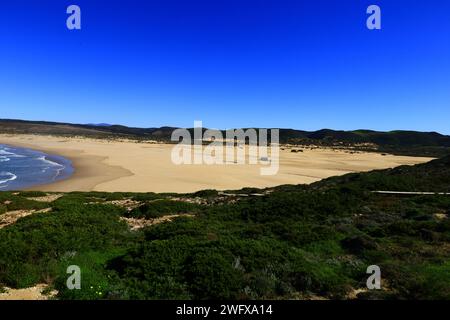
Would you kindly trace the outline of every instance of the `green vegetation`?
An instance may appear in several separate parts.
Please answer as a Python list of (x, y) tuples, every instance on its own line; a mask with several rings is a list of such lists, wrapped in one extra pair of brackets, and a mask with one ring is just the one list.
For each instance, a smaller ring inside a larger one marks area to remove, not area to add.
[[(0, 213), (13, 210), (51, 208), (52, 212), (29, 215), (0, 230), (0, 286), (26, 287), (46, 282), (59, 291), (58, 298), (65, 299), (289, 299), (319, 297), (342, 299), (354, 297), (355, 290), (365, 288), (367, 265), (380, 265), (382, 272), (382, 290), (360, 292), (359, 299), (450, 299), (450, 195), (404, 196), (373, 194), (372, 190), (431, 191), (450, 191), (450, 156), (421, 165), (330, 178), (308, 186), (282, 186), (265, 190), (245, 189), (224, 195), (210, 190), (189, 195), (112, 193), (69, 193), (51, 203), (42, 203), (27, 199), (29, 194), (0, 193)], [(121, 217), (152, 218), (174, 214), (182, 215), (174, 220), (131, 231)], [(67, 277), (66, 270), (69, 265), (79, 265), (82, 271), (82, 290), (68, 290), (65, 285)], [(139, 202), (138, 206), (128, 208), (116, 200)], [(256, 193), (264, 195), (243, 197)]]
[(422, 191), (437, 192), (450, 192), (450, 185), (449, 181), (450, 171), (450, 156), (427, 163), (421, 164), (414, 166), (402, 166), (386, 170), (378, 170), (362, 174), (350, 174), (339, 177), (334, 177), (320, 181), (312, 185), (312, 189), (321, 188), (331, 188), (339, 186), (361, 190), (380, 190), (399, 191), (418, 192)]
[(146, 203), (134, 209), (126, 214), (127, 217), (142, 218), (148, 218), (146, 219), (156, 218), (167, 215), (174, 214), (190, 213), (197, 212), (200, 208), (200, 206), (195, 204), (180, 201), (176, 201), (164, 199), (158, 199), (148, 203)]
[(32, 209), (38, 210), (43, 209), (48, 207), (48, 205), (43, 203), (27, 199), (28, 195), (22, 196), (18, 196), (11, 193), (0, 192), (0, 214), (7, 211), (22, 210), (34, 210)]
[[(367, 130), (341, 131), (326, 129), (315, 131), (306, 131), (290, 129), (280, 129), (280, 143), (285, 144), (308, 146), (308, 145), (344, 148), (351, 148), (352, 150), (373, 151), (402, 155), (415, 156), (443, 157), (450, 154), (450, 136), (443, 135), (433, 132), (399, 131), (382, 132)], [(167, 143), (172, 143), (171, 138), (172, 133), (176, 128), (171, 127), (151, 128), (136, 128), (117, 125), (109, 125), (103, 126), (35, 121), (0, 119), (0, 133), (15, 134), (39, 134), (65, 136), (82, 136), (101, 139), (110, 139), (125, 138), (140, 141), (155, 140)], [(188, 131), (193, 135), (193, 128)], [(221, 134), (225, 137), (225, 130)]]

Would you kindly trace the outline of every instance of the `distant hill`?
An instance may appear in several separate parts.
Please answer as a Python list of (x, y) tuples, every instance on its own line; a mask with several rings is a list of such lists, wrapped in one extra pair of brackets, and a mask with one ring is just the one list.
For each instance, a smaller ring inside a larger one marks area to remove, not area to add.
[[(280, 129), (280, 142), (286, 144), (301, 145), (346, 146), (355, 148), (359, 150), (374, 151), (405, 155), (428, 156), (440, 157), (450, 154), (450, 136), (440, 134), (436, 132), (396, 131), (385, 132), (366, 130), (345, 131), (326, 129), (315, 131), (306, 131), (291, 129)], [(130, 127), (119, 125), (112, 125), (104, 123), (96, 124), (78, 124), (36, 121), (30, 121), (6, 119), (0, 119), (0, 133), (15, 133), (69, 135), (79, 135), (99, 138), (114, 137), (124, 137), (141, 140), (155, 140), (169, 142), (173, 131), (177, 127), (142, 128)]]
[(108, 127), (112, 126), (111, 124), (103, 123), (100, 123), (96, 124), (87, 124), (88, 126), (103, 127)]
[(104, 123), (98, 124), (80, 124), (64, 123), (40, 121), (30, 121), (10, 119), (0, 119), (0, 133), (31, 134), (43, 134), (66, 135), (78, 135), (98, 138), (107, 137), (124, 137), (140, 139), (146, 139), (169, 140), (172, 132), (175, 128), (166, 127), (156, 128), (136, 128), (117, 125), (112, 125)]

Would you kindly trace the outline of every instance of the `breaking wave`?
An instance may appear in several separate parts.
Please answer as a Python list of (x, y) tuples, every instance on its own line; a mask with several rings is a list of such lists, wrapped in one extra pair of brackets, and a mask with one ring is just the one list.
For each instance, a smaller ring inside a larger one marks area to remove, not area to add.
[(70, 161), (57, 155), (48, 155), (39, 151), (18, 147), (12, 147), (0, 144), (0, 190), (17, 190), (36, 185), (41, 185), (54, 182), (69, 177), (74, 171)]
[(10, 172), (0, 172), (0, 184), (4, 184), (10, 181), (16, 180), (17, 178), (18, 177), (14, 174)]
[[(61, 173), (65, 168), (63, 165), (56, 162), (50, 160), (45, 156), (42, 156), (37, 158), (37, 160), (39, 160), (51, 166), (56, 167), (57, 167), (55, 175), (53, 178), (54, 181)], [(49, 168), (50, 167), (47, 167), (43, 169), (42, 172), (46, 172)]]

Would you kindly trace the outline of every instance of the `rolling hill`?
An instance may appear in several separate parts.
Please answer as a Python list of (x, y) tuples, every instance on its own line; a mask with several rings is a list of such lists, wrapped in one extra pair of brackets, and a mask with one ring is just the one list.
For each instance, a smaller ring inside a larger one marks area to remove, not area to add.
[[(434, 132), (400, 131), (383, 132), (368, 130), (343, 131), (327, 129), (315, 131), (306, 131), (291, 129), (280, 129), (280, 142), (285, 144), (302, 145), (314, 145), (344, 147), (351, 147), (359, 150), (374, 151), (403, 155), (440, 157), (450, 154), (450, 136), (444, 135)], [(170, 142), (171, 135), (175, 127), (143, 128), (129, 127), (120, 125), (92, 124), (78, 124), (36, 121), (30, 121), (7, 119), (0, 119), (0, 133), (17, 134), (28, 134), (73, 135), (101, 138), (108, 138), (121, 137), (140, 140), (154, 140)], [(187, 129), (192, 132), (193, 128)]]

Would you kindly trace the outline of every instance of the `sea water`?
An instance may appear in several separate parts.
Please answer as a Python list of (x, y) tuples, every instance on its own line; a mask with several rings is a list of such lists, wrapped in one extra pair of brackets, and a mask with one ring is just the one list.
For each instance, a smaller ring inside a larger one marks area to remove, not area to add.
[(15, 190), (19, 190), (38, 185), (47, 184), (68, 178), (74, 171), (71, 161), (62, 157), (53, 155), (49, 155), (42, 152), (29, 149), (0, 144), (0, 191)]

